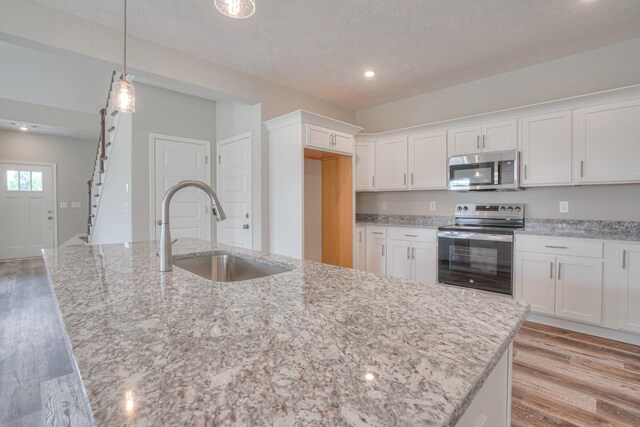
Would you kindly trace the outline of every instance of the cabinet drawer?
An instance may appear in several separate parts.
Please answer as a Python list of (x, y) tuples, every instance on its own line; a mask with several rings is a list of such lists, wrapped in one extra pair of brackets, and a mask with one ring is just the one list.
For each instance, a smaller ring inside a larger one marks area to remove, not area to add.
[(420, 242), (429, 243), (435, 243), (437, 239), (437, 231), (433, 229), (405, 228), (389, 227), (387, 233), (389, 239), (399, 240)]
[(596, 240), (576, 238), (561, 238), (542, 236), (524, 236), (518, 235), (516, 238), (515, 250), (519, 251), (557, 255), (562, 255), (597, 258), (603, 258), (604, 248), (604, 242), (600, 240)]
[(387, 235), (387, 230), (385, 227), (371, 226), (367, 226), (366, 229), (366, 233), (367, 237), (386, 239)]

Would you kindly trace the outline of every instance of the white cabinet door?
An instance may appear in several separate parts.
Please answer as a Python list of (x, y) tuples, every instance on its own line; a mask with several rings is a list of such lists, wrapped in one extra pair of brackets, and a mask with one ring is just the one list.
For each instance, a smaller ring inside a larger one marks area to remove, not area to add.
[(596, 183), (635, 182), (640, 181), (640, 168), (637, 160), (640, 156), (640, 100), (634, 100), (576, 110), (576, 125), (577, 151), (576, 166), (577, 182), (582, 183)]
[(591, 323), (600, 324), (602, 317), (603, 282), (603, 264), (602, 260), (579, 257), (563, 257), (559, 256), (556, 260), (557, 270), (556, 293), (556, 305), (555, 314), (562, 317)]
[(375, 142), (357, 142), (355, 148), (355, 158), (356, 178), (355, 191), (366, 191), (375, 189)]
[(513, 150), (517, 148), (518, 133), (517, 130), (517, 120), (509, 120), (507, 121), (503, 121), (483, 124), (482, 126), (481, 135), (482, 133), (480, 144), (482, 152), (489, 152), (509, 150)]
[(354, 153), (354, 137), (348, 134), (336, 131), (333, 131), (333, 150), (345, 153)]
[(362, 271), (366, 270), (366, 231), (365, 227), (356, 227), (356, 257), (355, 268)]
[(428, 134), (409, 136), (409, 153), (408, 157), (409, 165), (409, 188), (416, 189), (447, 189), (447, 138), (446, 131)]
[(418, 242), (412, 244), (412, 250), (413, 270), (412, 279), (418, 282), (431, 284), (435, 284), (437, 281), (437, 245), (430, 243), (416, 243)]
[(375, 166), (376, 188), (380, 190), (403, 189), (407, 188), (407, 137), (401, 137), (388, 140), (380, 141), (376, 144)]
[(524, 186), (536, 186), (570, 184), (572, 180), (572, 118), (570, 110), (556, 113), (539, 115), (524, 118), (520, 120), (520, 148), (522, 155), (522, 182)]
[(447, 131), (448, 156), (471, 154), (481, 152), (480, 138), (482, 129), (480, 125), (451, 129)]
[(387, 269), (387, 275), (392, 277), (404, 279), (412, 279), (411, 243), (406, 241), (398, 240), (392, 240), (388, 240)]
[(618, 302), (618, 328), (634, 332), (640, 332), (640, 245), (622, 244), (620, 248), (620, 252)]
[(325, 150), (333, 150), (332, 141), (333, 143), (333, 131), (329, 129), (315, 125), (307, 124), (306, 127), (306, 145), (312, 147), (319, 148)]
[(366, 271), (382, 275), (386, 275), (386, 239), (366, 237)]
[(530, 303), (532, 312), (547, 314), (555, 314), (555, 256), (520, 252), (516, 254), (516, 287), (519, 298)]

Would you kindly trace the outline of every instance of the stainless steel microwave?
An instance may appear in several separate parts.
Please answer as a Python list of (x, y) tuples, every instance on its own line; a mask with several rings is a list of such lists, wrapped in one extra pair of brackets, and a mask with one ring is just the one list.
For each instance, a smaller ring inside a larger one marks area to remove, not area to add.
[(465, 155), (450, 157), (448, 161), (448, 188), (453, 191), (512, 190), (520, 190), (519, 169), (520, 163), (518, 150), (513, 150), (506, 151)]

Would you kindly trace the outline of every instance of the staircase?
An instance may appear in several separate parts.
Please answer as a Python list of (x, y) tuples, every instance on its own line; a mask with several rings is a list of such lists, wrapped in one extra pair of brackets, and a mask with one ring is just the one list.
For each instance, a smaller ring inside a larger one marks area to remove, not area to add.
[(116, 137), (120, 113), (114, 109), (113, 100), (111, 97), (111, 88), (114, 82), (116, 75), (115, 70), (112, 75), (106, 102), (105, 107), (100, 110), (100, 120), (101, 126), (93, 172), (88, 183), (88, 209), (87, 232), (87, 242), (92, 245), (92, 236), (98, 216), (102, 200), (103, 187), (109, 166), (109, 160)]

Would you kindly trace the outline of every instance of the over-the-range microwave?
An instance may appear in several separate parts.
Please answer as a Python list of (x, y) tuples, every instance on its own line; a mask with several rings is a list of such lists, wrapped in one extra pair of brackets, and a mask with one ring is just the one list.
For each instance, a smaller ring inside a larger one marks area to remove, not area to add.
[(507, 151), (473, 154), (450, 157), (448, 163), (448, 189), (455, 191), (471, 191), (494, 190), (502, 191), (509, 190), (520, 190), (519, 169), (520, 163), (518, 150), (513, 150)]

